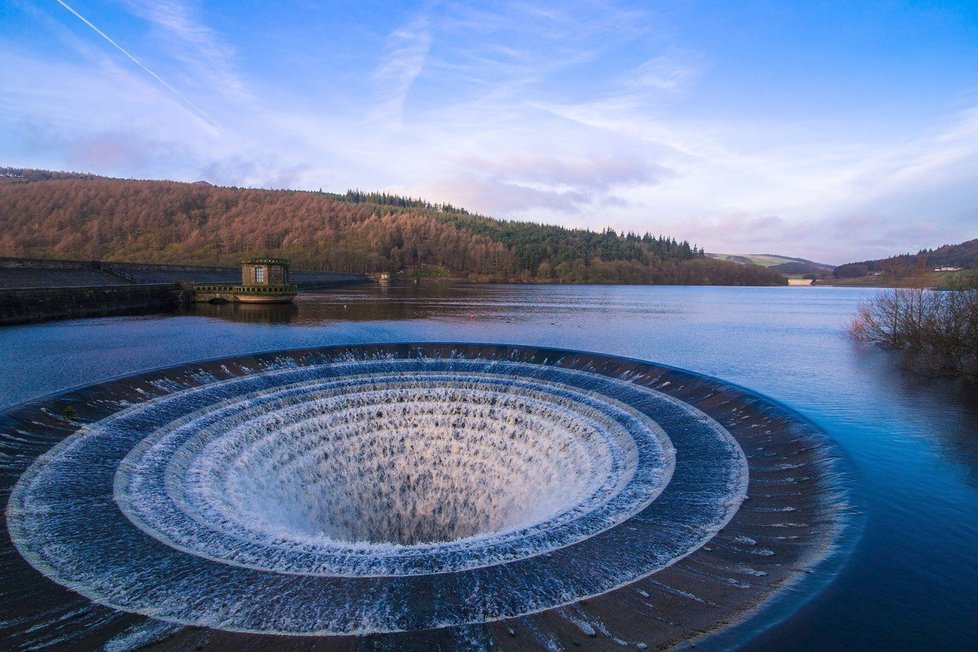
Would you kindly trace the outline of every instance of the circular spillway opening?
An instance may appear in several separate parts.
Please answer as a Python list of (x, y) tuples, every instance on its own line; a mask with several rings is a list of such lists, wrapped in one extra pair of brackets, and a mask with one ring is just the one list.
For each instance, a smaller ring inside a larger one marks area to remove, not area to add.
[[(271, 386), (185, 413), (178, 404), (201, 405), (212, 387), (158, 401), (150, 411), (137, 408), (103, 424), (105, 434), (153, 422), (156, 428), (129, 450), (114, 473), (114, 499), (124, 516), (143, 531), (168, 546), (214, 560), (255, 569), (326, 576), (416, 575), (459, 570), (542, 554), (612, 527), (649, 505), (668, 483), (675, 463), (673, 448), (663, 430), (643, 413), (610, 398), (563, 383), (487, 372), (486, 364), (448, 372), (434, 368), (405, 371), (362, 362), (356, 368), (370, 373), (287, 382), (279, 375), (259, 381)], [(230, 383), (254, 385), (254, 376)]]
[[(613, 467), (612, 453), (596, 423), (553, 402), (481, 388), (446, 385), (432, 388), (393, 388), (323, 397), (238, 428), (214, 445), (204, 448), (187, 469), (192, 492), (207, 494), (209, 505), (223, 517), (253, 531), (293, 540), (325, 539), (352, 544), (424, 545), (509, 532), (541, 523), (576, 506), (600, 489)], [(635, 453), (628, 458), (626, 473), (634, 473)]]
[[(23, 429), (36, 428), (39, 453), (10, 459), (23, 465), (8, 498), (7, 527), (29, 577), (39, 574), (101, 605), (167, 622), (238, 632), (309, 635), (415, 632), (525, 616), (622, 591), (623, 605), (635, 605), (635, 591), (623, 588), (662, 570), (687, 564), (673, 595), (745, 596), (716, 618), (732, 618), (778, 588), (763, 577), (784, 582), (820, 548), (831, 514), (798, 482), (820, 483), (819, 434), (775, 404), (709, 378), (649, 363), (584, 353), (472, 345), (386, 345), (289, 352), (210, 362), (157, 372), (80, 390), (74, 401), (88, 400), (87, 420), (51, 448), (52, 400), (22, 409)], [(753, 448), (754, 468), (731, 427)], [(740, 507), (751, 481), (758, 487), (746, 509)], [(702, 609), (695, 605), (691, 627), (699, 628)]]

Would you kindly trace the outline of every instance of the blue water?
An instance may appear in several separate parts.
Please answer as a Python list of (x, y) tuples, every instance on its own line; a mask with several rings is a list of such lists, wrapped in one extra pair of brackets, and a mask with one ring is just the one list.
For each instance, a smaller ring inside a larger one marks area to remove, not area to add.
[(0, 408), (69, 388), (158, 367), (261, 350), (380, 341), (482, 341), (563, 347), (644, 358), (712, 375), (755, 389), (787, 404), (820, 424), (851, 458), (860, 506), (865, 514), (864, 532), (837, 580), (788, 620), (745, 644), (751, 649), (977, 649), (978, 637), (978, 390), (950, 382), (920, 379), (899, 370), (899, 357), (852, 342), (844, 335), (845, 324), (873, 290), (834, 288), (716, 288), (607, 286), (490, 286), (434, 284), (419, 287), (353, 288), (300, 297), (296, 306), (269, 308), (250, 306), (202, 306), (180, 315), (82, 320), (0, 329)]

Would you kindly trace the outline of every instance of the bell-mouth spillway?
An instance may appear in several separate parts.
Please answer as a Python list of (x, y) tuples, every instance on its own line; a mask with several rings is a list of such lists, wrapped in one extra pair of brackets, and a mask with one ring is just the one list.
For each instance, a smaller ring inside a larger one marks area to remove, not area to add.
[(45, 627), (34, 618), (9, 618), (57, 596), (74, 609), (80, 599), (109, 615), (77, 636), (109, 643), (153, 632), (177, 649), (201, 637), (314, 637), (324, 648), (353, 636), (390, 637), (394, 647), (488, 647), (495, 642), (523, 647), (570, 647), (579, 636), (663, 647), (735, 623), (816, 567), (845, 531), (847, 504), (831, 444), (815, 426), (773, 401), (715, 379), (648, 362), (580, 352), (529, 347), (468, 344), (378, 344), (280, 352), (197, 363), (112, 381), (20, 406), (2, 416), (7, 545), (4, 582), (32, 588), (0, 598), (6, 638), (30, 647)]

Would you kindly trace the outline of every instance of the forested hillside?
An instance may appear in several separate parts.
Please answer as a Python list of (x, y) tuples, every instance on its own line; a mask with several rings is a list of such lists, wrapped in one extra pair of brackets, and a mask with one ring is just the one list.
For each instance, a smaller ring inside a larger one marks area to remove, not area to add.
[(760, 267), (707, 259), (700, 248), (668, 237), (582, 230), (487, 218), (457, 208), (387, 194), (350, 191), (342, 195), (333, 193), (216, 187), (209, 184), (111, 179), (88, 175), (0, 168), (0, 255), (11, 256), (205, 264), (234, 264), (243, 257), (264, 254), (289, 258), (297, 268), (361, 273), (382, 271), (427, 270), (484, 280), (515, 281), (766, 285), (785, 283), (780, 273)]
[(941, 246), (935, 249), (924, 249), (915, 254), (905, 254), (882, 259), (850, 263), (835, 268), (835, 278), (855, 278), (874, 273), (880, 273), (896, 279), (906, 278), (924, 273), (941, 266), (959, 267), (963, 269), (978, 268), (978, 238), (958, 244)]

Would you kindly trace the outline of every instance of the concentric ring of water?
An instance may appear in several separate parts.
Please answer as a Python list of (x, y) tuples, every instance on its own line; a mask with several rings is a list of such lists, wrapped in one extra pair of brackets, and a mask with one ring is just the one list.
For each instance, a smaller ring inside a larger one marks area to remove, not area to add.
[(736, 512), (746, 492), (747, 464), (739, 445), (720, 425), (688, 404), (628, 380), (551, 365), (494, 360), (383, 357), (378, 359), (266, 366), (233, 378), (201, 378), (199, 387), (159, 384), (163, 395), (119, 411), (84, 428), (37, 460), (16, 484), (7, 509), (11, 537), (26, 559), (50, 578), (104, 604), (165, 620), (239, 631), (321, 634), (403, 631), (482, 621), (529, 613), (607, 591), (669, 565), (707, 542)]
[(218, 408), (202, 410), (154, 431), (127, 455), (116, 472), (114, 496), (122, 511), (143, 530), (174, 547), (231, 563), (292, 573), (346, 575), (385, 575), (448, 571), (540, 553), (605, 529), (639, 511), (659, 494), (673, 473), (674, 452), (664, 432), (648, 417), (622, 404), (556, 383), (528, 382), (482, 374), (415, 373), (359, 376), (330, 382), (308, 381), (245, 397)]

